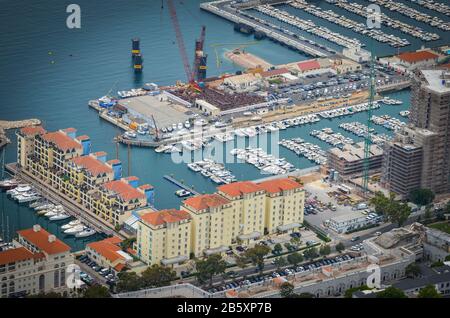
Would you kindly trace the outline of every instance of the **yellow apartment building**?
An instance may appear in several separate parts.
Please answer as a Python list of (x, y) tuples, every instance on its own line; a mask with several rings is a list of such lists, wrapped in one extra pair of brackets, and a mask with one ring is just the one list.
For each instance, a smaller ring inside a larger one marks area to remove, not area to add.
[(137, 244), (137, 255), (142, 261), (150, 265), (155, 264), (171, 265), (180, 263), (189, 260), (191, 244), (191, 217), (188, 212), (174, 209), (169, 210), (153, 211), (142, 215), (141, 219), (138, 226)]

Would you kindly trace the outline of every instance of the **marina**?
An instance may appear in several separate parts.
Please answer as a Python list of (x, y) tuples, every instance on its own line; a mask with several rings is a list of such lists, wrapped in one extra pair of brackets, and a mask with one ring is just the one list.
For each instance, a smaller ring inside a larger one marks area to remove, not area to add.
[(388, 115), (384, 115), (380, 116), (373, 115), (371, 118), (371, 121), (376, 124), (384, 127), (387, 129), (392, 130), (395, 132), (401, 129), (406, 123), (396, 118), (392, 118), (392, 117)]
[(294, 152), (296, 155), (304, 157), (318, 165), (326, 164), (327, 158), (326, 152), (317, 145), (307, 142), (300, 138), (287, 139), (289, 140), (284, 139), (279, 142), (279, 146), (280, 145)]
[(389, 136), (385, 135), (386, 134), (378, 135), (376, 132), (374, 128), (372, 128), (368, 129), (367, 125), (363, 124), (359, 122), (349, 122), (347, 123), (343, 123), (339, 125), (339, 127), (345, 130), (354, 134), (359, 137), (364, 137), (368, 135), (368, 131), (370, 131), (370, 135), (371, 139), (372, 142), (378, 145), (383, 145), (388, 139), (389, 141)]
[(339, 147), (340, 148), (344, 146), (346, 144), (354, 144), (354, 143), (353, 139), (344, 136), (340, 133), (336, 133), (330, 128), (324, 128), (321, 130), (311, 130), (310, 135), (319, 139), (335, 147)]
[(186, 164), (190, 170), (200, 174), (206, 178), (208, 178), (213, 182), (218, 185), (223, 184), (227, 184), (238, 180), (229, 170), (225, 169), (224, 165), (216, 162), (211, 159), (205, 158), (205, 159), (191, 163)]

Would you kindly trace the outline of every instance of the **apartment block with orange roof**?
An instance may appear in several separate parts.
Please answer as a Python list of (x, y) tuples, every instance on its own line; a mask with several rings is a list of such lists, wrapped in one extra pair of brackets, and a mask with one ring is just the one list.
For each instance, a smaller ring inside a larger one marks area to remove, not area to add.
[(36, 225), (29, 229), (18, 231), (18, 239), (13, 241), (13, 248), (0, 252), (0, 298), (7, 297), (31, 295), (49, 291), (62, 292), (67, 291), (66, 278), (68, 278), (66, 271), (68, 265), (73, 264), (74, 260), (73, 254), (70, 253), (70, 247), (40, 227), (40, 225)]
[(240, 222), (237, 210), (233, 209), (232, 202), (226, 198), (217, 194), (206, 194), (189, 198), (183, 201), (180, 209), (188, 212), (192, 218), (191, 235), (191, 252), (197, 256), (210, 255), (210, 254), (224, 252), (229, 249), (229, 246), (235, 243), (235, 239), (239, 231)]
[(191, 246), (191, 217), (189, 213), (181, 210), (171, 209), (169, 210), (153, 211), (143, 214), (139, 222), (136, 246), (137, 246), (137, 256), (144, 262), (150, 265), (155, 264), (172, 265), (184, 262), (189, 259)]
[(288, 178), (283, 179), (278, 179), (262, 182), (257, 185), (261, 187), (266, 191), (265, 218), (265, 232), (270, 234), (278, 232), (284, 232), (299, 228), (303, 222), (304, 218), (304, 212), (305, 192), (302, 186), (298, 183)]
[(88, 256), (98, 264), (102, 267), (107, 268), (113, 270), (117, 273), (121, 272), (127, 266), (132, 263), (133, 257), (124, 251), (122, 249), (120, 245), (123, 241), (119, 238), (114, 236), (103, 240), (90, 243), (86, 245), (86, 251)]
[(218, 194), (231, 201), (232, 209), (239, 223), (238, 232), (236, 233), (237, 240), (249, 244), (264, 235), (265, 215), (265, 199), (266, 195), (265, 190), (256, 184), (250, 181), (243, 181), (241, 182), (236, 182), (220, 186), (216, 189)]

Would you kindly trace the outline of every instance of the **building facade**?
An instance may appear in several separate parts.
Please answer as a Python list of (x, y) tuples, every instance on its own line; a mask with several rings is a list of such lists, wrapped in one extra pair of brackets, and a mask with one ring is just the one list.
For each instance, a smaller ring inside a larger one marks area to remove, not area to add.
[(74, 258), (70, 251), (70, 247), (40, 227), (40, 225), (36, 225), (31, 229), (22, 230), (18, 232), (18, 239), (13, 242), (13, 248), (0, 252), (0, 297), (22, 297), (26, 295), (33, 295), (41, 293), (56, 292), (64, 292), (69, 290), (66, 284), (66, 270), (68, 265), (73, 264)]

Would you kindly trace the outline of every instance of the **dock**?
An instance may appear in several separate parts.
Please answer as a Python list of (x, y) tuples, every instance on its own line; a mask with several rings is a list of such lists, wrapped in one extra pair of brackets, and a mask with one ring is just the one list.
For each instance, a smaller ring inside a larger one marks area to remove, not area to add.
[(189, 192), (190, 192), (195, 195), (200, 195), (200, 193), (188, 186), (184, 184), (172, 177), (167, 175), (162, 176), (168, 181), (174, 184), (180, 188)]
[(256, 32), (260, 32), (265, 35), (265, 36), (290, 48), (307, 54), (314, 57), (325, 57), (335, 53), (325, 49), (319, 48), (303, 40), (284, 33), (271, 26), (267, 23), (269, 25), (265, 25), (249, 18), (248, 18), (241, 14), (237, 10), (227, 7), (231, 1), (227, 0), (220, 0), (222, 1), (206, 2), (200, 4), (200, 8), (204, 10), (228, 20), (236, 24), (246, 25), (248, 27), (252, 29)]
[(62, 205), (67, 213), (74, 217), (81, 220), (84, 223), (91, 227), (96, 231), (108, 235), (113, 235), (118, 236), (123, 239), (129, 238), (130, 236), (124, 232), (116, 232), (112, 224), (107, 223), (106, 221), (101, 219), (97, 216), (92, 214), (86, 207), (76, 202), (74, 202), (69, 198), (63, 194), (58, 192), (50, 187), (43, 181), (37, 178), (28, 172), (19, 168), (16, 163), (10, 163), (5, 165), (5, 170), (16, 178), (30, 184), (44, 197), (50, 201), (55, 202)]
[(15, 129), (21, 128), (29, 126), (40, 125), (41, 121), (38, 119), (28, 119), (26, 120), (10, 121), (4, 120), (0, 120), (0, 149), (10, 143), (9, 139), (6, 135), (6, 130)]

